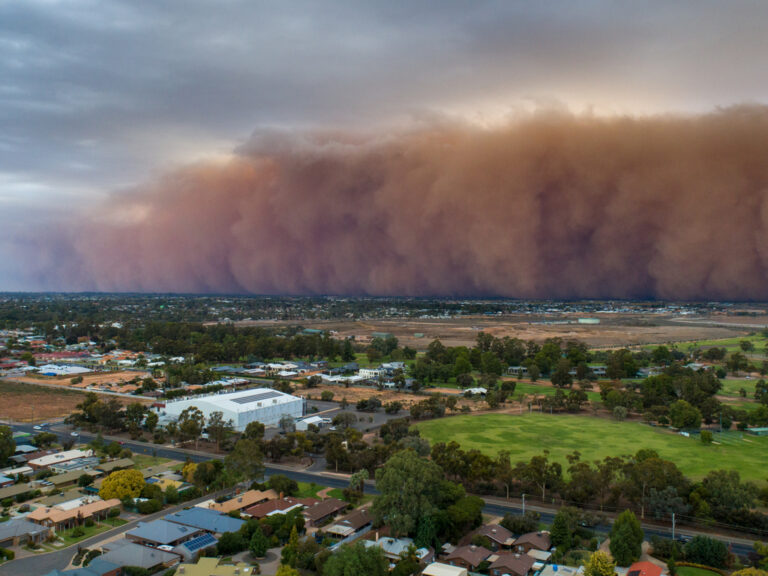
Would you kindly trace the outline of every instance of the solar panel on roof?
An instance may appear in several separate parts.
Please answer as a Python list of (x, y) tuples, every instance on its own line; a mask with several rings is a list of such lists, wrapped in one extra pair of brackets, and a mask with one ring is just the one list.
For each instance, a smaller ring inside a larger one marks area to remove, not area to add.
[(282, 395), (277, 392), (271, 391), (265, 392), (237, 398), (230, 399), (231, 401), (239, 404), (246, 404), (279, 397)]
[(187, 549), (193, 552), (212, 545), (217, 542), (215, 538), (210, 534), (206, 533), (187, 542), (183, 544)]

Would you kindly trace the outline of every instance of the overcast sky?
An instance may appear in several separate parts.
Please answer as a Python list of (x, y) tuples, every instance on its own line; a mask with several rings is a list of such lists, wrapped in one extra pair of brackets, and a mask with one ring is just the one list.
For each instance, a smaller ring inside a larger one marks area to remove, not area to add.
[(141, 182), (185, 162), (226, 155), (256, 130), (268, 127), (293, 129), (344, 128), (367, 130), (404, 125), (437, 114), (455, 115), (488, 124), (518, 109), (540, 106), (566, 106), (574, 111), (592, 110), (603, 115), (706, 111), (740, 102), (764, 102), (768, 91), (765, 57), (768, 52), (768, 3), (703, 1), (646, 3), (606, 1), (552, 2), (431, 2), (203, 1), (6, 0), (0, 4), (0, 203), (9, 215), (15, 208), (32, 205), (69, 210), (79, 201)]

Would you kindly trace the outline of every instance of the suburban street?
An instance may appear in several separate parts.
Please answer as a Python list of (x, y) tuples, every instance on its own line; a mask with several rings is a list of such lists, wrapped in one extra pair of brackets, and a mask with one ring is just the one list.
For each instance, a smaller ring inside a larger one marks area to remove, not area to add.
[[(63, 569), (68, 565), (76, 550), (76, 546), (63, 550), (12, 561), (0, 566), (0, 576), (14, 576), (19, 574), (42, 575), (54, 569)], [(162, 446), (103, 435), (104, 440), (118, 440), (135, 453), (158, 456), (183, 461), (188, 459), (194, 462), (202, 462), (216, 457), (210, 453), (169, 446)], [(265, 476), (282, 474), (298, 482), (315, 483), (334, 488), (346, 488), (349, 483), (348, 476), (325, 471), (300, 470), (290, 466), (267, 464), (265, 468)], [(728, 543), (733, 553), (743, 556), (752, 551), (754, 540), (704, 532), (688, 529), (677, 529), (674, 535), (690, 537), (700, 534), (715, 536)], [(511, 513), (521, 514), (524, 506), (519, 502), (484, 496), (486, 514), (501, 516)], [(133, 528), (140, 520), (135, 520), (125, 525), (95, 536), (80, 543), (81, 548), (96, 546), (101, 542)], [(544, 524), (553, 522), (556, 510), (542, 506), (527, 504), (524, 509), (538, 511)], [(671, 538), (671, 528), (642, 524), (647, 540), (653, 535)], [(208, 496), (141, 518), (141, 522), (151, 520), (212, 497)], [(55, 423), (48, 429), (62, 439), (68, 437), (71, 430), (69, 426)], [(37, 433), (31, 424), (11, 424), (14, 431)], [(88, 443), (97, 435), (86, 432), (80, 432), (80, 442)], [(365, 487), (366, 494), (376, 494), (374, 483), (369, 480)], [(607, 533), (610, 529), (610, 525), (606, 524), (594, 528)]]

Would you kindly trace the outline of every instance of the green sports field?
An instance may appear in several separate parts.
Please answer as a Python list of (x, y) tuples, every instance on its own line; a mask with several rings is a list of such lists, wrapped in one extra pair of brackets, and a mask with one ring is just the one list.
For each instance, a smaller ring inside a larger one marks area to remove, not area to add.
[(522, 415), (494, 414), (454, 416), (416, 424), (423, 436), (433, 443), (455, 440), (465, 449), (478, 449), (494, 457), (501, 449), (510, 451), (513, 462), (526, 460), (548, 448), (553, 459), (567, 465), (565, 455), (577, 450), (582, 454), (582, 459), (591, 460), (634, 453), (641, 448), (653, 448), (664, 458), (675, 462), (685, 474), (693, 478), (703, 477), (710, 469), (736, 469), (745, 478), (764, 484), (768, 478), (764, 463), (768, 450), (768, 437), (755, 437), (737, 431), (714, 435), (716, 444), (705, 446), (695, 437), (687, 438), (669, 431), (634, 422), (619, 422), (587, 416), (532, 413)]

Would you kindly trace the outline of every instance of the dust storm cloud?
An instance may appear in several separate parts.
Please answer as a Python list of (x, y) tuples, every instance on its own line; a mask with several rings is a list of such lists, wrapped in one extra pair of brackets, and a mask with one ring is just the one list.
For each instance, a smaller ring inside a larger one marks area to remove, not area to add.
[(257, 133), (226, 162), (196, 163), (137, 190), (115, 194), (75, 222), (63, 219), (46, 225), (23, 243), (29, 252), (29, 277), (40, 285), (75, 290), (378, 295), (475, 295), (521, 297), (650, 297), (676, 299), (768, 299), (768, 107), (745, 106), (685, 117), (603, 118), (554, 112), (537, 113), (489, 130), (446, 121), (410, 131), (377, 135)]

